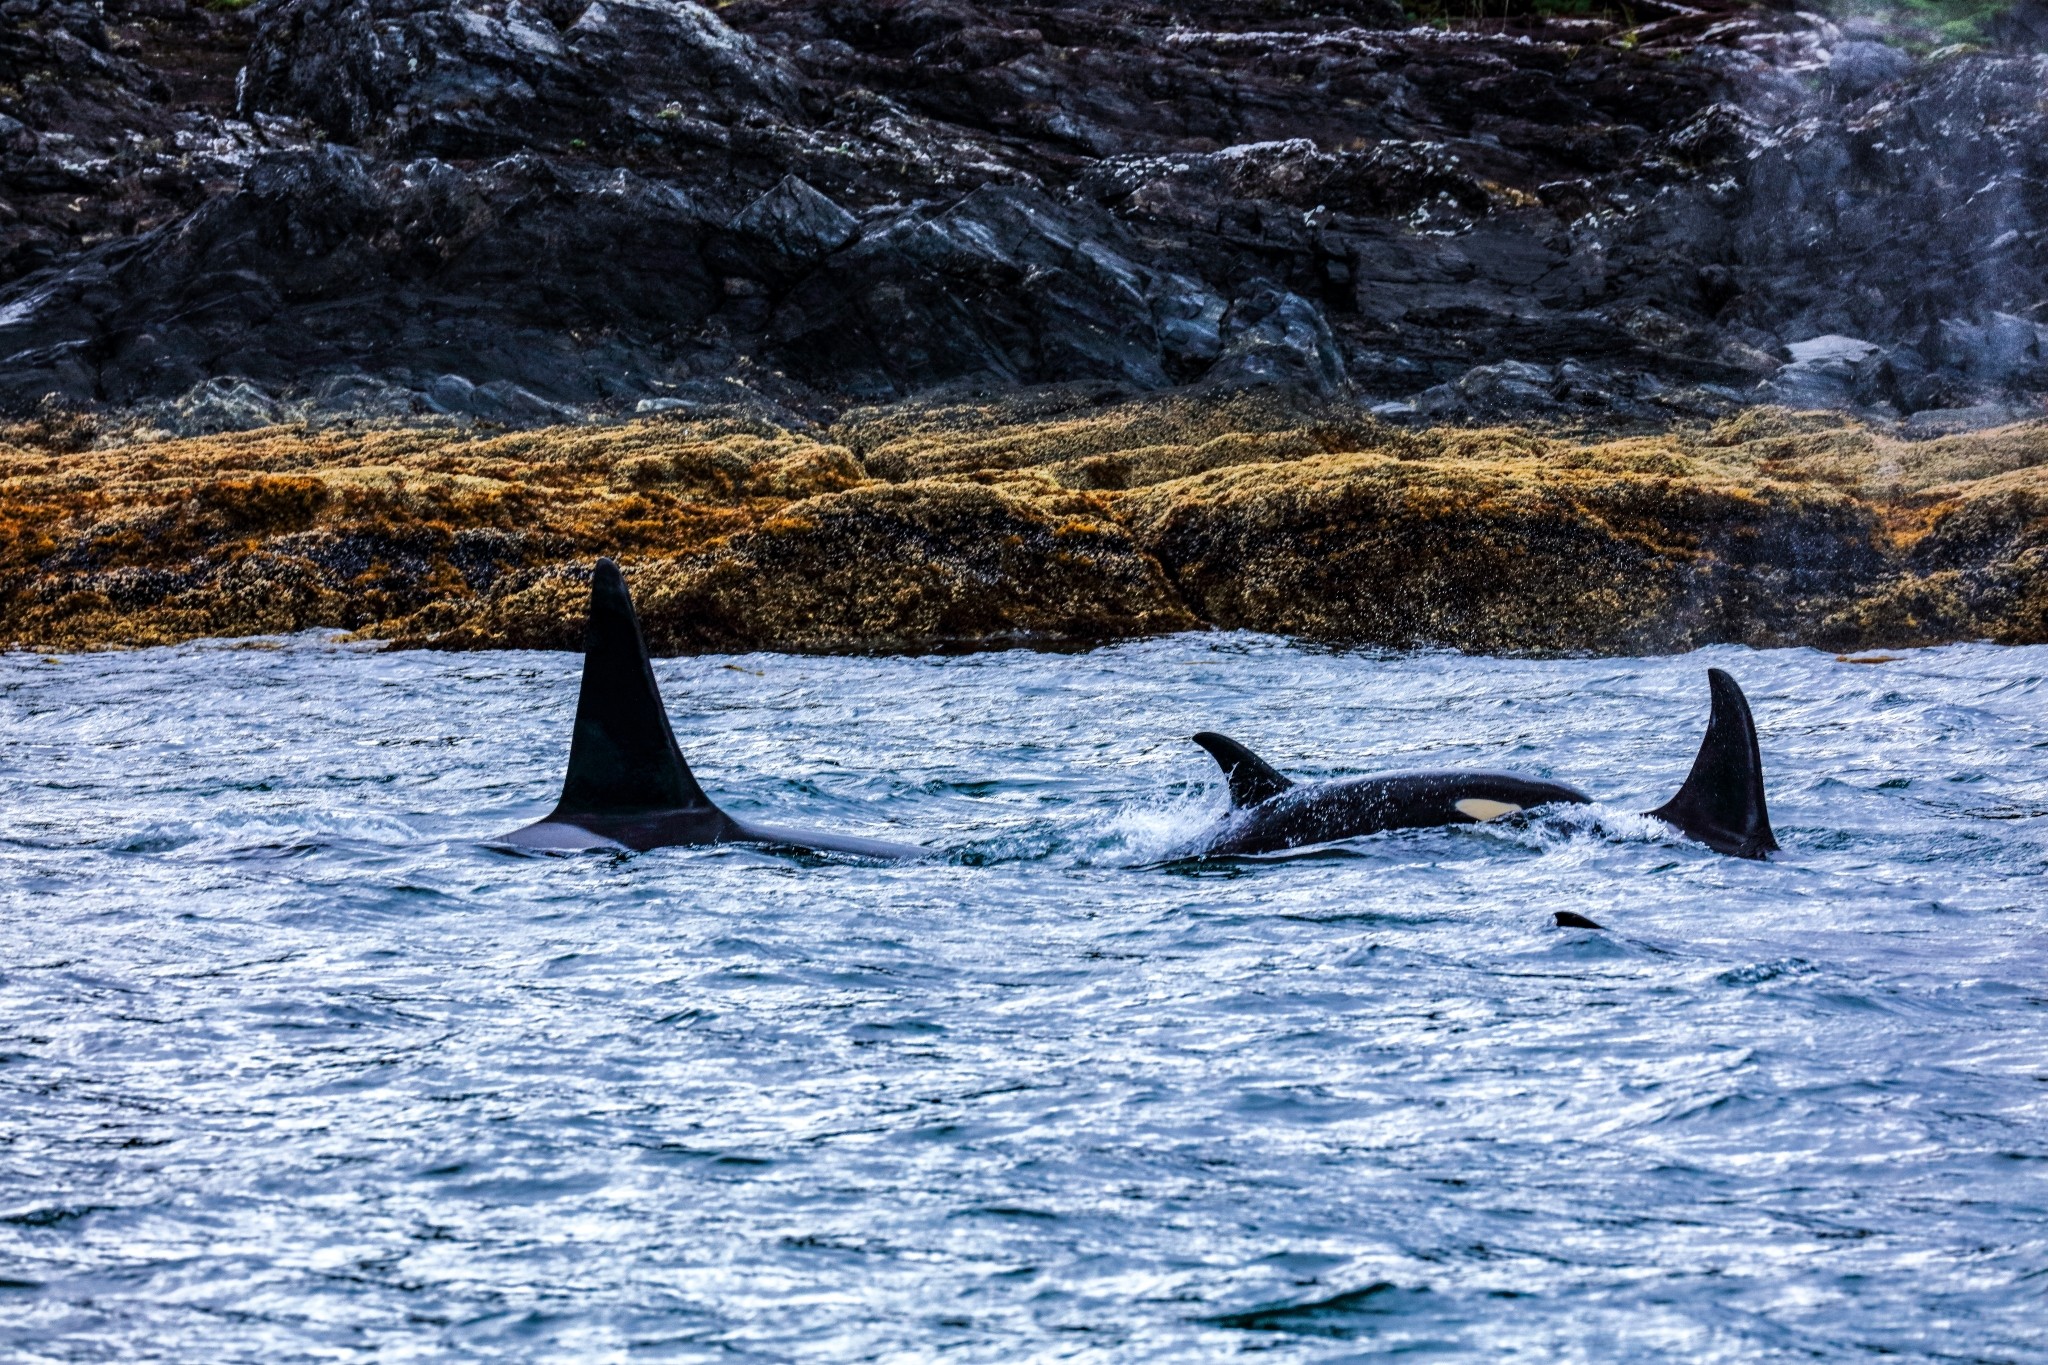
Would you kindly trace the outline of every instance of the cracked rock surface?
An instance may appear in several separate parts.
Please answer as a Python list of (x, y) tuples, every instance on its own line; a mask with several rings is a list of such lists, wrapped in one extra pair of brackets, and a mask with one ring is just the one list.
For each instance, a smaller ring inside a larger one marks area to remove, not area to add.
[(1725, 642), (1853, 648), (1987, 637), (2021, 643), (2048, 640), (2048, 422), (1911, 442), (1842, 417), (1758, 406), (1702, 430), (1586, 442), (1514, 428), (1401, 430), (1340, 402), (1273, 388), (1109, 401), (1100, 386), (1072, 386), (988, 402), (852, 408), (830, 429), (789, 430), (758, 419), (653, 417), (495, 433), (456, 427), (315, 428), (300, 424), (180, 439), (131, 440), (53, 418), (0, 430), (0, 644), (69, 649), (336, 627), (417, 647), (577, 648), (591, 560), (612, 553), (626, 563), (656, 650), (909, 652), (1030, 646), (1068, 648), (1204, 625), (1278, 632), (1339, 645), (1639, 653)]
[[(2018, 28), (2008, 48), (1909, 54), (1813, 15), (1717, 0), (1701, 6), (1647, 0), (1632, 31), (1602, 17), (1504, 20), (1483, 32), (1418, 27), (1389, 0), (1175, 5), (990, 0), (552, 0), (264, 0), (229, 14), (180, 0), (7, 0), (0, 17), (0, 407), (140, 407), (193, 431), (247, 414), (448, 416), (504, 424), (744, 403), (770, 419), (828, 420), (847, 405), (935, 392), (1097, 381), (1124, 391), (1275, 386), (1354, 400), (1405, 424), (1531, 419), (1606, 428), (1705, 420), (1760, 400), (1842, 408), (1929, 435), (2030, 415), (2048, 384), (2045, 63)], [(1856, 345), (1817, 359), (1794, 349), (1830, 336)]]

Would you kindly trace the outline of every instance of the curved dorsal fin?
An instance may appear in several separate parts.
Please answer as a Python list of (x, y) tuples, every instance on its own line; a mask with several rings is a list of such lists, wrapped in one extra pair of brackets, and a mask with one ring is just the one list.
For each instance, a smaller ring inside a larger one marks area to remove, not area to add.
[(1688, 835), (1724, 853), (1747, 858), (1762, 858), (1778, 848), (1768, 818), (1759, 748), (1750, 707), (1731, 675), (1716, 668), (1708, 670), (1712, 709), (1707, 731), (1686, 782), (1670, 801), (1648, 814), (1670, 823)]
[(1221, 767), (1228, 783), (1232, 808), (1239, 808), (1258, 804), (1292, 787), (1294, 783), (1242, 745), (1218, 733), (1202, 732), (1192, 736), (1193, 741), (1209, 752)]
[(620, 568), (606, 557), (597, 562), (592, 579), (582, 679), (568, 767), (556, 816), (713, 808), (682, 757), (662, 703), (636, 615)]

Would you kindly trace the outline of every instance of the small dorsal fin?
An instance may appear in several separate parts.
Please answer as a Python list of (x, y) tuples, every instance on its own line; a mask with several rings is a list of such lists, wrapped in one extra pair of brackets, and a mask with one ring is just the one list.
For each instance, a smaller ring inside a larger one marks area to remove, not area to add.
[(1729, 674), (1717, 668), (1708, 670), (1712, 710), (1706, 734), (1685, 783), (1671, 801), (1649, 813), (1718, 851), (1740, 857), (1759, 859), (1778, 849), (1768, 818), (1759, 748), (1751, 710), (1739, 686)]
[(1242, 745), (1218, 733), (1202, 732), (1192, 736), (1193, 741), (1209, 752), (1222, 768), (1228, 784), (1232, 808), (1240, 808), (1258, 804), (1292, 787), (1294, 783)]
[(656, 684), (640, 628), (622, 573), (614, 560), (599, 559), (592, 578), (582, 679), (566, 777), (555, 817), (661, 810), (715, 809), (692, 775), (678, 748)]

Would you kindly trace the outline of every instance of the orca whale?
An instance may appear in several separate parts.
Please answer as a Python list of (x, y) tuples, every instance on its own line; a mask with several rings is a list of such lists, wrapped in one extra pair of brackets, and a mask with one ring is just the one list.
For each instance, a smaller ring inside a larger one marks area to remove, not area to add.
[(667, 846), (739, 843), (897, 860), (926, 856), (926, 849), (862, 837), (764, 826), (736, 820), (714, 804), (695, 780), (677, 745), (653, 672), (635, 610), (618, 564), (607, 558), (598, 560), (592, 579), (581, 684), (566, 773), (559, 803), (547, 817), (494, 841), (533, 850), (566, 851), (603, 848), (642, 851)]
[[(1218, 761), (1229, 788), (1231, 811), (1193, 844), (1189, 857), (1217, 858), (1276, 852), (1389, 830), (1485, 822), (1547, 804), (1588, 804), (1590, 797), (1563, 783), (1478, 770), (1380, 774), (1297, 785), (1238, 742), (1211, 731), (1191, 737)], [(1760, 860), (1777, 848), (1768, 820), (1755, 727), (1747, 701), (1729, 673), (1708, 669), (1712, 716), (1687, 780), (1671, 801), (1648, 813), (1723, 854)]]

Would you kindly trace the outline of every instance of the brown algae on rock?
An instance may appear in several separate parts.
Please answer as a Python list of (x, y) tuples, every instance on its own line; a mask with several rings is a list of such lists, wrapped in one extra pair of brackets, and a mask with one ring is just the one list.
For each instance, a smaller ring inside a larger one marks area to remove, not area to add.
[(1537, 428), (1398, 430), (1344, 405), (1253, 393), (1111, 401), (1069, 391), (848, 412), (830, 431), (784, 429), (756, 418), (627, 421), (493, 434), (449, 427), (283, 428), (174, 440), (90, 435), (41, 423), (0, 432), (0, 643), (42, 650), (130, 646), (329, 627), (419, 648), (576, 647), (587, 563), (601, 553), (625, 560), (656, 651), (913, 652), (1010, 646), (1073, 647), (1205, 625), (1273, 631), (1338, 645), (1443, 646), (1486, 651), (1647, 652), (1729, 641), (1852, 650), (1963, 639), (2048, 641), (2048, 423), (1911, 443), (1833, 415), (1753, 408), (1715, 425), (1600, 441)]

